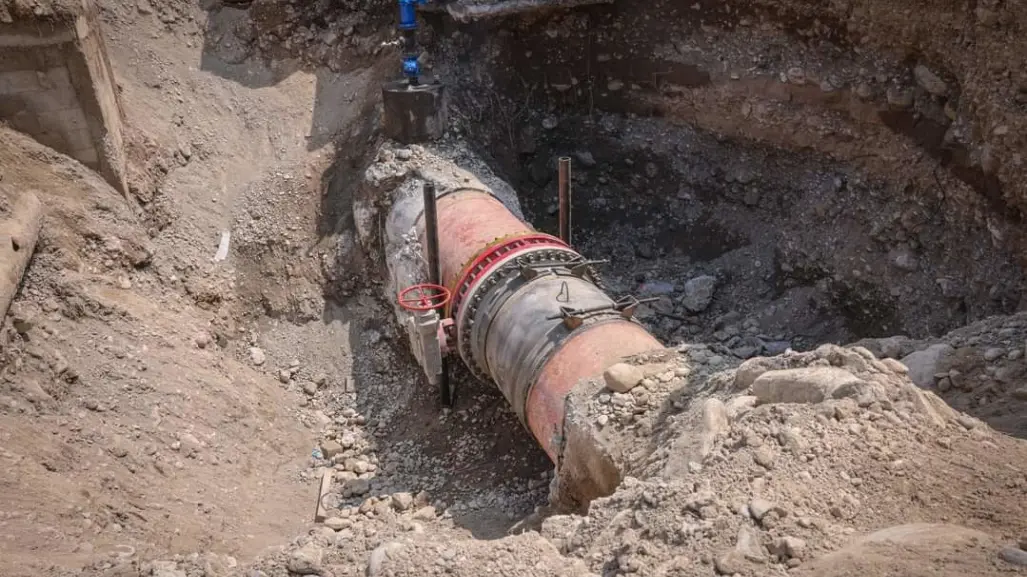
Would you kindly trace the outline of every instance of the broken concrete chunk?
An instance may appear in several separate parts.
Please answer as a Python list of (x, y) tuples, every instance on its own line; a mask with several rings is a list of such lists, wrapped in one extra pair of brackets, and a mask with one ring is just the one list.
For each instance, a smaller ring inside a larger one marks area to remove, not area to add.
[(769, 371), (762, 374), (753, 382), (752, 392), (758, 399), (759, 404), (782, 403), (819, 403), (831, 398), (855, 396), (866, 384), (846, 370), (834, 367), (809, 367), (804, 368)]

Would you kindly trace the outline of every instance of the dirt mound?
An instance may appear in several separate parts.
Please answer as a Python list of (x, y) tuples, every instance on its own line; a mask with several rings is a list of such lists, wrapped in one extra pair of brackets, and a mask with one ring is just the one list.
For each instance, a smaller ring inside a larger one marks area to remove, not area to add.
[[(492, 541), (471, 541), (462, 536), (448, 515), (407, 494), (368, 498), (254, 567), (270, 577), (294, 574), (345, 575), (486, 574), (551, 575), (632, 574), (664, 576), (807, 574), (882, 575), (929, 559), (931, 566), (958, 574), (1007, 574), (1023, 554), (1015, 544), (1027, 529), (1017, 504), (1027, 494), (1027, 474), (1012, 463), (1026, 462), (1027, 447), (950, 408), (909, 381), (903, 364), (875, 359), (866, 349), (825, 346), (813, 352), (754, 359), (736, 368), (726, 368), (703, 347), (685, 348), (680, 365), (693, 367), (688, 376), (679, 371), (661, 383), (656, 378), (615, 400), (608, 391), (597, 394), (594, 405), (608, 419), (608, 436), (636, 446), (623, 451), (635, 468), (613, 495), (593, 501), (586, 516), (542, 514), (520, 528), (537, 530)], [(705, 447), (690, 456), (688, 446), (700, 439)], [(187, 576), (193, 577), (195, 564), (182, 563)], [(666, 372), (666, 359), (660, 359), (660, 373)], [(642, 361), (643, 372), (657, 366)], [(624, 412), (599, 407), (626, 407)]]
[[(0, 367), (0, 435), (3, 441), (2, 505), (5, 527), (13, 539), (3, 541), (3, 557), (11, 563), (4, 575), (33, 574), (52, 565), (75, 565), (95, 559), (127, 559), (165, 548), (212, 546), (228, 553), (255, 552), (269, 543), (270, 535), (295, 530), (309, 501), (295, 476), (309, 447), (303, 429), (286, 410), (291, 404), (276, 384), (226, 355), (209, 335), (210, 316), (185, 306), (155, 278), (150, 266), (156, 255), (139, 217), (109, 184), (77, 163), (9, 130), (0, 132), (0, 156), (5, 190), (34, 190), (47, 208), (41, 239), (21, 293), (3, 330), (3, 355)], [(261, 507), (274, 519), (270, 524), (243, 513)], [(31, 551), (42, 547), (49, 553), (41, 557)]]

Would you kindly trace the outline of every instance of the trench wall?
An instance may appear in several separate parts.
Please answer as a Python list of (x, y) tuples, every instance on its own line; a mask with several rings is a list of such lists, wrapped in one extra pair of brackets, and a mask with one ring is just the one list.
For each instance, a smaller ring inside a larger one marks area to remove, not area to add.
[(0, 119), (14, 129), (33, 137), (42, 144), (76, 159), (99, 173), (118, 190), (126, 192), (122, 129), (122, 112), (99, 23), (97, 9), (91, 0), (83, 0), (81, 10), (58, 19), (22, 20), (0, 23)]

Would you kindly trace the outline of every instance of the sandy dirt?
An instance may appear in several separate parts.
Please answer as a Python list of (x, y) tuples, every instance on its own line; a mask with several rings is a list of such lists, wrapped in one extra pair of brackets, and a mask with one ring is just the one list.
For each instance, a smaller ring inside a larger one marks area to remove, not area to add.
[[(462, 168), (481, 173), (486, 162), (517, 189), (528, 217), (542, 228), (553, 226), (554, 156), (572, 154), (587, 256), (612, 259), (604, 273), (611, 290), (659, 295), (642, 320), (674, 348), (673, 366), (636, 358), (647, 379), (628, 395), (597, 388), (587, 402), (601, 434), (622, 445), (629, 479), (582, 515), (558, 514), (546, 505), (553, 468), (492, 387), (457, 372), (462, 393), (453, 409), (443, 408), (421, 377), (395, 326), (373, 246), (362, 246), (353, 212), (369, 170), (412, 170), (423, 152), (379, 144), (378, 82), (398, 72), (392, 2), (100, 1), (102, 26), (124, 111), (129, 193), (123, 196), (82, 165), (0, 126), (0, 200), (31, 189), (47, 206), (43, 233), (18, 298), (0, 329), (0, 575), (138, 577), (468, 575), (1005, 575), (1027, 570), (1027, 444), (1027, 321), (1021, 312), (1024, 100), (1021, 2), (982, 2), (971, 10), (938, 0), (897, 8), (881, 2), (654, 3), (641, 10), (613, 4), (456, 24), (440, 13), (426, 15), (424, 65), (453, 87), (452, 123), (445, 142)], [(791, 404), (754, 382), (764, 371), (829, 369), (826, 381), (789, 373), (775, 381), (803, 395), (858, 378), (867, 395)], [(57, 18), (70, 12), (61, 2), (0, 1), (0, 19)], [(312, 523), (319, 479), (330, 468), (335, 476), (328, 521)], [(859, 340), (860, 348), (820, 347)], [(224, 238), (228, 257), (214, 259)]]

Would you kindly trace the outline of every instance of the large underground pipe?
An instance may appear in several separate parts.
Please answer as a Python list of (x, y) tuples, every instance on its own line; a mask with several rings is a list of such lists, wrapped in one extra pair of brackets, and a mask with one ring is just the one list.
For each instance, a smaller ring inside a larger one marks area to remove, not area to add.
[[(662, 345), (631, 317), (637, 300), (616, 301), (603, 291), (592, 264), (559, 238), (536, 231), (521, 218), (515, 192), (507, 184), (489, 173), (469, 152), (460, 153), (461, 164), (481, 169), (476, 174), (463, 169), (435, 150), (420, 148), (397, 180), (387, 147), (379, 156), (384, 160), (368, 169), (367, 198), (390, 208), (382, 227), (390, 290), (397, 294), (427, 281), (444, 286), (452, 296), (436, 318), (441, 331), (427, 330), (433, 313), (413, 312), (397, 303), (397, 317), (407, 329), (412, 349), (433, 383), (439, 382), (438, 346), (447, 349), (477, 376), (493, 382), (557, 468), (556, 499), (575, 507), (613, 491), (621, 479), (615, 456), (594, 433), (587, 419), (579, 419), (569, 398), (590, 389), (606, 368), (626, 357), (662, 349)], [(439, 273), (437, 280), (428, 274), (430, 237), (423, 192), (425, 182), (435, 183)], [(371, 211), (357, 205), (358, 227), (365, 236), (375, 229)]]
[[(627, 356), (663, 347), (660, 343), (638, 324), (630, 320), (620, 305), (598, 287), (584, 258), (559, 239), (536, 231), (518, 218), (486, 190), (454, 190), (437, 198), (441, 279), (452, 295), (446, 314), (454, 320), (455, 347), (464, 363), (478, 376), (495, 382), (513, 409), (554, 462), (559, 462), (563, 430), (563, 406), (565, 397), (580, 379), (596, 376), (615, 361)], [(418, 235), (425, 246), (426, 228), (423, 214), (416, 224)]]

